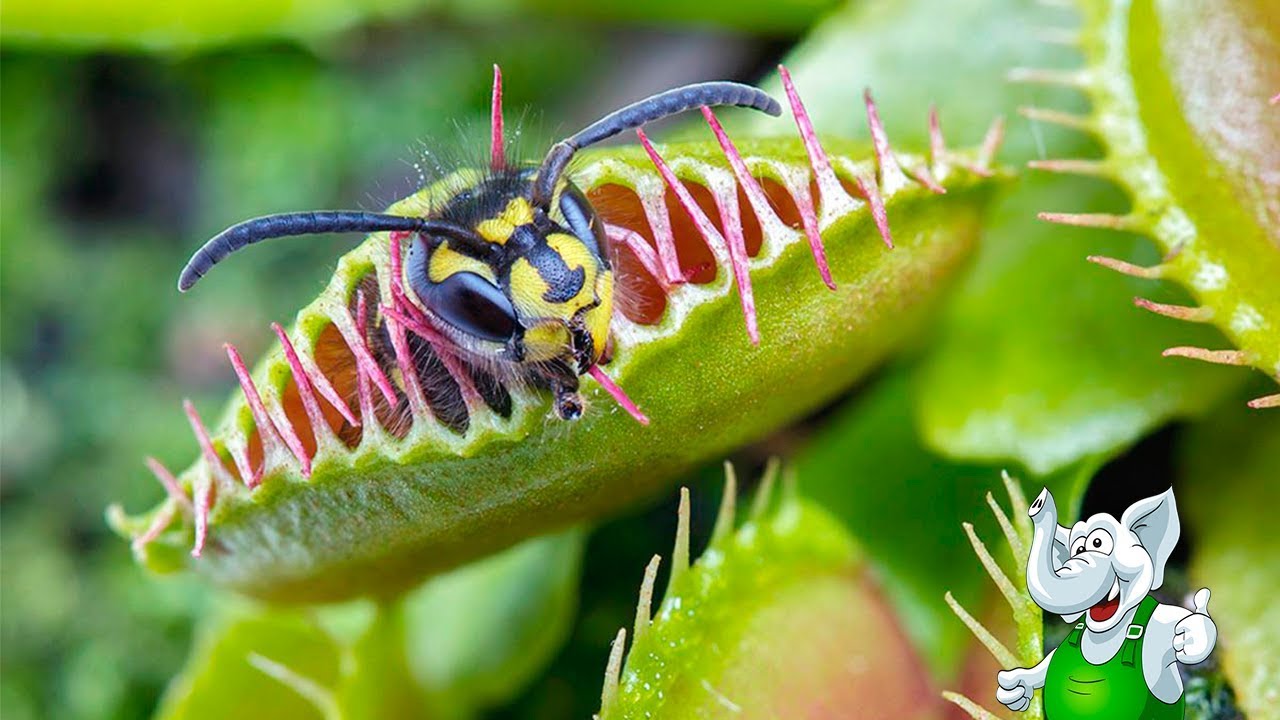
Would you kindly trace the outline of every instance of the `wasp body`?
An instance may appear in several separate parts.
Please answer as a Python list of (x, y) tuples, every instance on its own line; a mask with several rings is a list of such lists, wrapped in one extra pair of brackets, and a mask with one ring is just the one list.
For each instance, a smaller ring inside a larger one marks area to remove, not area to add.
[[(732, 104), (780, 115), (780, 105), (760, 90), (735, 83), (713, 82), (672, 89), (618, 110), (554, 145), (540, 165), (525, 167), (499, 166), (482, 175), (479, 181), (458, 190), (424, 218), (351, 211), (291, 213), (254, 219), (229, 228), (198, 249), (182, 272), (178, 289), (186, 291), (216, 263), (240, 248), (265, 239), (316, 233), (391, 231), (410, 234), (401, 279), (434, 332), (445, 338), (488, 404), (503, 415), (511, 411), (505, 382), (521, 382), (552, 391), (558, 417), (574, 420), (583, 412), (578, 379), (605, 359), (613, 308), (614, 278), (606, 233), (591, 203), (566, 175), (568, 164), (579, 149), (654, 120), (697, 107)], [(420, 374), (429, 374), (425, 365), (438, 360), (421, 339), (412, 342)], [(383, 321), (364, 322), (379, 347), (390, 348)], [(378, 361), (389, 367), (394, 356), (388, 349)], [(465, 416), (447, 424), (465, 430)]]

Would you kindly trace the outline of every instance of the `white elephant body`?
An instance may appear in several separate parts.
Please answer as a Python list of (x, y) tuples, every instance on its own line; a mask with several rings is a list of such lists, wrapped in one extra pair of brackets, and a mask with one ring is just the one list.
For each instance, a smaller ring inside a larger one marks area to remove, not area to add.
[[(1038, 605), (1076, 625), (1063, 644), (1035, 667), (999, 672), (997, 699), (1015, 712), (1028, 708), (1034, 689), (1045, 688), (1048, 720), (1104, 715), (1122, 720), (1148, 716), (1181, 717), (1183, 686), (1176, 664), (1195, 664), (1207, 658), (1216, 643), (1216, 627), (1207, 613), (1208, 589), (1196, 593), (1194, 611), (1148, 599), (1149, 592), (1161, 586), (1166, 562), (1180, 532), (1172, 491), (1135, 503), (1119, 521), (1107, 514), (1096, 515), (1068, 529), (1057, 525), (1057, 512), (1052, 496), (1045, 489), (1029, 509), (1036, 529), (1028, 559), (1028, 590)], [(1110, 701), (1115, 707), (1097, 706)]]
[[(1145, 627), (1142, 654), (1143, 675), (1152, 694), (1164, 703), (1173, 704), (1183, 695), (1183, 685), (1176, 661), (1173, 640), (1177, 624), (1193, 613), (1181, 606), (1160, 604)], [(1126, 637), (1127, 631), (1137, 607), (1129, 612), (1124, 620), (1108, 631), (1097, 633), (1085, 629), (1080, 646), (1084, 658), (1093, 665), (1100, 665), (1112, 659), (1120, 650)]]

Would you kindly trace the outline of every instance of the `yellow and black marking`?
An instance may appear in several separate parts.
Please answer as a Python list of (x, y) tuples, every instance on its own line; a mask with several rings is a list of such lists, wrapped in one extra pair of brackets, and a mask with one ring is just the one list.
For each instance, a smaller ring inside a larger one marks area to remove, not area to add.
[(505, 381), (514, 380), (553, 390), (560, 402), (575, 405), (578, 376), (599, 361), (608, 341), (614, 283), (604, 228), (584, 195), (567, 180), (560, 180), (549, 212), (535, 207), (530, 198), (535, 173), (531, 169), (496, 172), (454, 193), (432, 217), (472, 232), (469, 242), (417, 233), (407, 256), (405, 282), (425, 307), (452, 330), (452, 336), (467, 356), (494, 361)]
[[(442, 350), (457, 356), (480, 395), (497, 411), (508, 416), (511, 410), (507, 383), (515, 381), (549, 389), (555, 394), (557, 413), (563, 418), (577, 418), (583, 406), (577, 394), (579, 376), (601, 361), (608, 343), (614, 284), (606, 233), (592, 205), (564, 174), (577, 151), (628, 130), (693, 108), (726, 105), (752, 108), (776, 116), (781, 114), (780, 104), (758, 89), (730, 82), (708, 82), (671, 89), (615, 111), (552, 146), (539, 166), (526, 168), (498, 167), (452, 195), (440, 209), (423, 218), (343, 210), (288, 213), (263, 217), (234, 225), (205, 243), (191, 258), (179, 277), (178, 288), (184, 292), (232, 252), (263, 240), (296, 235), (343, 232), (399, 232), (413, 235), (404, 263), (404, 284), (456, 347)], [(430, 343), (412, 332), (407, 339), (434, 414), (450, 427), (464, 433), (470, 420), (457, 382)], [(376, 317), (366, 317), (370, 343), (388, 375), (400, 379), (384, 323)], [(378, 304), (366, 299), (366, 306), (376, 315)]]

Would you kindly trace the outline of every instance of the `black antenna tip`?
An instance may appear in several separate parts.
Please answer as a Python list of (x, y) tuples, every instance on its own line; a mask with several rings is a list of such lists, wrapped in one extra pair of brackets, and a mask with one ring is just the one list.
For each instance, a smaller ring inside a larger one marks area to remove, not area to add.
[(188, 261), (180, 273), (177, 283), (177, 288), (179, 292), (184, 293), (190, 290), (202, 277), (203, 273), (197, 271), (193, 266), (192, 261)]

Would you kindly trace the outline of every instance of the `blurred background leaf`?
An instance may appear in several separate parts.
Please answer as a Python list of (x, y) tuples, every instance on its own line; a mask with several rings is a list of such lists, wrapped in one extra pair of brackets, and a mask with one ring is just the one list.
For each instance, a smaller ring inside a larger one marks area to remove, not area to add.
[(481, 709), (504, 702), (522, 690), (564, 642), (575, 611), (583, 532), (573, 530), (530, 541), (426, 583), (422, 588), (398, 600), (385, 602), (360, 601), (317, 609), (270, 608), (226, 596), (200, 623), (196, 645), (182, 673), (171, 683), (158, 716), (171, 720), (238, 717), (388, 718), (392, 717), (471, 718)]
[(49, 2), (19, 0), (5, 3), (0, 13), (4, 41), (80, 48), (110, 47), (161, 50), (187, 49), (262, 38), (306, 38), (348, 28), (362, 21), (395, 19), (415, 10), (435, 4), (428, 0), (322, 0), (304, 3), (275, 0), (247, 3), (234, 0), (217, 0), (210, 2), (147, 0), (127, 0), (111, 3), (86, 3), (75, 0), (55, 0)]
[(110, 49), (161, 52), (188, 51), (271, 39), (301, 41), (323, 46), (336, 34), (363, 25), (401, 23), (426, 16), (439, 26), (459, 19), (474, 23), (544, 16), (575, 22), (583, 21), (723, 27), (766, 34), (798, 32), (840, 0), (708, 0), (697, 3), (663, 0), (639, 3), (616, 0), (319, 0), (303, 3), (280, 0), (264, 0), (248, 3), (231, 0), (196, 1), (128, 0), (110, 3), (86, 3), (81, 0), (9, 0), (0, 10), (0, 39), (9, 44), (62, 47), (71, 50)]
[(404, 600), (405, 623), (409, 628), (408, 662), (414, 677), (421, 686), (449, 696), (455, 703), (472, 708), (489, 707), (502, 703), (524, 689), (561, 647), (570, 629), (576, 611), (584, 531), (574, 530), (528, 541), (492, 557), (431, 580)]
[[(1276, 534), (1272, 512), (1280, 503), (1280, 416), (1251, 413), (1237, 396), (1224, 403), (1213, 421), (1195, 424), (1187, 430), (1179, 479), (1179, 509), (1196, 544), (1190, 565), (1190, 593), (1205, 585), (1212, 590), (1209, 613), (1219, 627), (1220, 661), (1235, 690), (1240, 708), (1252, 719), (1280, 719), (1280, 605), (1273, 597), (1280, 584), (1280, 534)], [(1265, 389), (1266, 380), (1254, 384)]]

